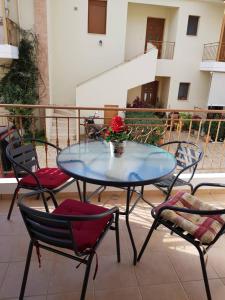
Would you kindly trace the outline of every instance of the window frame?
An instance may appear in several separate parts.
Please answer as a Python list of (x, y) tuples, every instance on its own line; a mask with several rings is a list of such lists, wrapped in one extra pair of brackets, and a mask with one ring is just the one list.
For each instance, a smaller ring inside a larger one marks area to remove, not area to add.
[[(187, 101), (189, 97), (191, 83), (189, 82), (180, 82), (179, 84), (178, 93), (177, 100), (182, 101)], [(182, 83), (183, 84), (187, 85), (187, 92), (186, 97), (181, 97), (179, 96), (181, 87)]]
[[(106, 35), (107, 31), (107, 16), (108, 4), (108, 0), (88, 0), (88, 16), (87, 33), (89, 34), (93, 34)], [(105, 8), (104, 25), (104, 32), (96, 32), (96, 30), (92, 30), (90, 27), (90, 3), (93, 2), (97, 2), (101, 3), (101, 2), (105, 4)]]
[[(200, 16), (194, 15), (189, 15), (188, 18), (187, 24), (186, 35), (189, 36), (196, 36), (198, 35), (199, 25)], [(193, 33), (189, 33), (189, 28), (190, 24), (189, 22), (191, 17), (196, 18), (198, 20), (197, 23), (196, 33), (195, 34)]]

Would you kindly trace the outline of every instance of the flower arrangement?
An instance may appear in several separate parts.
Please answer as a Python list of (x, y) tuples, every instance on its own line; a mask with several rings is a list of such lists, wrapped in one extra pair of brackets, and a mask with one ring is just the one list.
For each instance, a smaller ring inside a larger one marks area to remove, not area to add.
[(123, 120), (120, 116), (116, 116), (114, 117), (113, 117), (110, 123), (110, 127), (108, 129), (105, 134), (105, 140), (108, 142), (115, 142), (120, 143), (128, 139), (129, 138), (128, 129)]

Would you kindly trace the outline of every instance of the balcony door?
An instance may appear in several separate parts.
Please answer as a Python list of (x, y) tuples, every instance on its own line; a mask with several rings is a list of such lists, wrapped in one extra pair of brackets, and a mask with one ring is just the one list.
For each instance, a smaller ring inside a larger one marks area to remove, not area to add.
[(145, 49), (145, 53), (147, 50), (147, 43), (150, 42), (154, 45), (155, 45), (158, 50), (158, 58), (162, 57), (161, 56), (162, 50), (162, 45), (164, 30), (165, 19), (160, 18), (156, 18), (148, 17), (147, 20), (146, 34)]
[(158, 81), (154, 81), (143, 85), (142, 86), (141, 100), (145, 101), (147, 105), (145, 106), (150, 107), (155, 107), (157, 102), (158, 90), (159, 83)]

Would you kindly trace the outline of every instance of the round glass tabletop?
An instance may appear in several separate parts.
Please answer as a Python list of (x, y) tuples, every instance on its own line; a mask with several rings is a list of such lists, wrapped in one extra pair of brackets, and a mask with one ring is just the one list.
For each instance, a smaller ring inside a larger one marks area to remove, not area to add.
[(124, 153), (119, 157), (114, 157), (111, 155), (109, 143), (97, 141), (95, 142), (75, 144), (62, 150), (57, 157), (57, 164), (63, 171), (72, 177), (78, 179), (91, 183), (109, 186), (116, 186), (120, 187), (131, 186), (139, 186), (154, 183), (166, 177), (172, 173), (176, 167), (176, 160), (173, 155), (161, 148), (152, 145), (126, 141), (124, 148)]

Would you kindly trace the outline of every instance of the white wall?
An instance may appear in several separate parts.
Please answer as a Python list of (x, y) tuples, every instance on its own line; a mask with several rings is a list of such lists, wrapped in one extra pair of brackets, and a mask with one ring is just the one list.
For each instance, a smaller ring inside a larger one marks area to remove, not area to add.
[(22, 29), (29, 30), (34, 29), (34, 5), (33, 1), (35, 0), (18, 0), (19, 21), (20, 26)]
[(208, 104), (210, 106), (225, 106), (225, 87), (224, 89), (225, 83), (225, 72), (213, 72), (212, 75), (211, 85), (210, 88)]
[[(154, 81), (155, 77), (157, 57), (158, 50), (152, 49), (151, 51), (132, 60), (114, 68), (108, 72), (103, 73), (101, 76), (96, 77), (82, 85), (77, 87), (76, 94), (76, 100), (78, 106), (86, 105), (93, 106), (98, 106), (103, 107), (108, 104), (118, 105), (126, 108), (127, 98), (127, 90), (139, 85), (152, 81)], [(85, 103), (87, 98), (89, 102)]]
[(126, 45), (125, 60), (129, 59), (139, 54), (144, 53), (145, 46), (146, 32), (147, 18), (150, 17), (162, 18), (166, 19), (165, 25), (164, 36), (164, 40), (166, 41), (168, 40), (174, 42), (175, 40), (175, 36), (176, 28), (174, 28), (174, 24), (176, 24), (176, 17), (175, 17), (177, 9), (176, 8), (172, 8), (155, 5), (151, 5), (137, 4), (129, 3), (128, 8), (127, 26), (126, 37)]
[[(127, 0), (109, 0), (107, 11), (107, 31), (106, 35), (90, 34), (87, 33), (88, 16), (88, 0), (68, 0), (64, 1), (60, 0), (48, 0), (48, 11), (50, 40), (51, 40), (49, 52), (51, 56), (50, 76), (51, 82), (52, 97), (54, 104), (76, 104), (75, 99), (75, 91), (76, 85), (124, 61), (125, 36), (127, 9)], [(103, 40), (103, 45), (99, 47), (99, 40)], [(89, 105), (88, 100), (82, 105)], [(75, 6), (78, 10), (73, 10)]]
[[(223, 3), (219, 4), (197, 1), (181, 1), (185, 3), (179, 9), (178, 25), (174, 58), (173, 72), (171, 76), (169, 99), (169, 107), (172, 108), (192, 108), (196, 106), (204, 108), (207, 107), (207, 103), (210, 80), (210, 73), (200, 71), (200, 64), (202, 57), (203, 49), (203, 45), (207, 43), (219, 41), (221, 27), (223, 15)], [(187, 36), (186, 33), (188, 17), (190, 15), (195, 15), (200, 16), (197, 36)], [(179, 84), (181, 82), (191, 82), (189, 96), (187, 101), (181, 101), (177, 100)]]
[(6, 13), (6, 17), (7, 17), (13, 21), (18, 24), (18, 5), (17, 7), (18, 3), (17, 0), (6, 0), (5, 3)]

